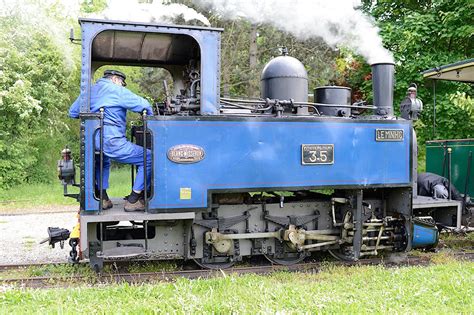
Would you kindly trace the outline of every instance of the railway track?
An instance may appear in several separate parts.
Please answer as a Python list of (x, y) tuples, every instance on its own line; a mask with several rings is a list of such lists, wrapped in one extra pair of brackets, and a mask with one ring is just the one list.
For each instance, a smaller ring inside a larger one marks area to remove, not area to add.
[[(9, 277), (0, 279), (0, 287), (11, 286), (25, 288), (38, 288), (67, 287), (87, 283), (99, 283), (103, 284), (122, 283), (138, 284), (150, 282), (155, 282), (172, 281), (178, 278), (185, 278), (190, 279), (218, 277), (233, 274), (239, 275), (250, 274), (268, 274), (279, 271), (316, 273), (322, 269), (325, 263), (321, 262), (310, 262), (290, 266), (274, 265), (263, 265), (247, 267), (236, 267), (223, 270), (183, 270), (160, 272), (140, 272), (132, 273), (126, 272), (108, 273), (93, 275), (48, 276), (26, 277)], [(354, 266), (359, 265), (377, 265), (381, 264), (387, 267), (406, 266), (411, 266), (418, 265), (425, 266), (431, 264), (433, 256), (408, 256), (403, 259), (399, 259), (392, 261), (379, 258), (364, 259), (357, 262), (332, 262), (336, 265)], [(0, 266), (2, 273), (13, 270), (22, 268), (48, 266), (47, 264), (36, 264), (32, 265), (14, 265)], [(458, 259), (474, 261), (474, 252), (457, 252), (450, 254)]]
[(42, 267), (54, 265), (66, 265), (66, 263), (37, 263), (33, 264), (12, 264), (0, 265), (0, 272), (3, 272), (8, 270), (23, 269), (37, 267)]

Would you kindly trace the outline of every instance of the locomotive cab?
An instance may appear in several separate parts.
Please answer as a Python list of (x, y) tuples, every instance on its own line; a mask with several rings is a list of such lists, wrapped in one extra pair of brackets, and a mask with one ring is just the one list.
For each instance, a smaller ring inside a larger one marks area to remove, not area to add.
[[(103, 257), (110, 256), (133, 256), (147, 251), (146, 246), (129, 246), (129, 239), (140, 239), (146, 243), (148, 238), (153, 238), (156, 221), (169, 220), (166, 215), (130, 214), (124, 214), (119, 201), (114, 201), (114, 208), (103, 212), (100, 206), (102, 197), (95, 194), (94, 183), (95, 159), (99, 157), (102, 162), (103, 150), (94, 150), (94, 136), (103, 126), (103, 114), (90, 112), (90, 90), (95, 71), (103, 66), (134, 66), (162, 68), (168, 71), (172, 78), (172, 91), (165, 82), (163, 87), (165, 98), (154, 104), (153, 110), (156, 115), (195, 115), (203, 113), (211, 114), (216, 112), (218, 80), (216, 76), (218, 65), (219, 29), (192, 27), (181, 27), (165, 25), (113, 22), (88, 19), (80, 19), (82, 34), (81, 106), (80, 115), (81, 122), (80, 187), (80, 220), (81, 232), (80, 253), (83, 258), (92, 258), (91, 263), (100, 265)], [(149, 148), (153, 145), (152, 131), (143, 132), (144, 127), (134, 127), (132, 131), (132, 140), (138, 144), (147, 143)], [(194, 217), (189, 215), (180, 215), (180, 220), (188, 220)], [(170, 249), (176, 256), (183, 257), (184, 253)], [(116, 222), (135, 222), (125, 226)], [(206, 75), (206, 81), (200, 79), (202, 75)], [(149, 194), (146, 201), (153, 195)], [(113, 251), (107, 255), (107, 250)]]
[(200, 44), (190, 34), (181, 34), (146, 32), (134, 32), (118, 30), (108, 30), (98, 33), (92, 42), (91, 62), (93, 71), (104, 65), (117, 65), (149, 67), (155, 67), (166, 69), (173, 79), (173, 91), (169, 91), (165, 84), (164, 88), (167, 99), (156, 104), (156, 111), (165, 114), (172, 114), (179, 111), (191, 113), (199, 111), (201, 78), (201, 51)]

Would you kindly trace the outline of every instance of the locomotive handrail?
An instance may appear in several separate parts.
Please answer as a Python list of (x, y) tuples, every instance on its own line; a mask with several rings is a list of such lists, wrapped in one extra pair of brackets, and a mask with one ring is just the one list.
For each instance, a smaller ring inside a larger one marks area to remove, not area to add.
[(312, 105), (326, 107), (337, 107), (352, 108), (371, 109), (376, 109), (377, 107), (373, 105), (357, 105), (337, 104), (326, 104), (322, 103), (304, 102), (294, 102), (295, 105)]
[(104, 129), (104, 109), (102, 106), (99, 111), (100, 111), (100, 147), (99, 158), (100, 162), (99, 181), (100, 181), (99, 186), (99, 213), (102, 212), (103, 204), (103, 197), (104, 199), (103, 192), (103, 161)]
[(242, 105), (236, 104), (229, 101), (225, 101), (221, 100), (221, 102), (227, 105), (235, 106), (235, 107), (239, 108), (252, 110), (265, 111), (270, 109), (274, 106), (272, 105), (270, 105), (266, 107), (262, 108), (253, 107)]
[[(100, 143), (99, 150), (100, 148), (99, 157), (99, 169), (100, 167), (99, 174), (99, 211), (98, 209), (99, 214), (102, 213), (103, 209), (103, 156), (104, 122), (104, 109), (102, 106), (99, 110), (100, 112), (99, 116), (100, 122)], [(103, 251), (104, 249), (104, 226), (102, 222), (99, 224), (100, 232), (100, 250)]]
[[(133, 186), (134, 181), (134, 177), (135, 165), (131, 164), (131, 185)], [(134, 138), (135, 132), (136, 132), (134, 128), (136, 127), (134, 126), (132, 126), (131, 134), (130, 136), (130, 140), (133, 144), (134, 142)]]
[(144, 196), (145, 212), (148, 212), (148, 205), (147, 194), (148, 190), (147, 175), (147, 134), (146, 136), (147, 130), (147, 111), (143, 110), (143, 153), (144, 159), (143, 157), (144, 167)]
[[(147, 169), (147, 111), (143, 109), (143, 146), (144, 166), (143, 164), (144, 170), (144, 195), (145, 213), (148, 213), (148, 196)], [(145, 243), (145, 252), (149, 251), (148, 250), (148, 220), (143, 220), (144, 225), (144, 229), (145, 237), (144, 241)]]
[[(297, 105), (307, 105), (327, 107), (338, 107), (351, 108), (372, 109), (376, 109), (377, 107), (373, 105), (358, 105), (336, 104), (330, 104), (310, 102), (303, 102), (291, 101), (292, 104)], [(230, 98), (222, 98), (221, 96), (220, 100), (226, 102), (234, 102), (239, 103), (256, 104), (254, 103), (263, 104), (269, 104), (269, 101), (272, 101), (276, 102), (276, 100), (262, 100), (258, 99), (254, 100), (236, 99)], [(289, 100), (279, 100), (280, 104), (282, 102), (289, 102)], [(234, 104), (228, 104), (231, 105), (236, 105)]]

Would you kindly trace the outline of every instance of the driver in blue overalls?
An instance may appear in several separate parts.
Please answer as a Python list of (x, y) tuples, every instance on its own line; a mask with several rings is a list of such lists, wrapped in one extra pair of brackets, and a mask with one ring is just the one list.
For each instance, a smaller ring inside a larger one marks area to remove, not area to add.
[[(126, 120), (127, 110), (140, 113), (146, 110), (147, 115), (153, 115), (152, 107), (148, 101), (125, 88), (126, 84), (126, 77), (124, 73), (116, 70), (106, 70), (103, 77), (96, 82), (91, 88), (90, 108), (91, 112), (99, 112), (100, 108), (104, 109), (103, 175), (103, 192), (104, 200), (102, 206), (103, 209), (108, 209), (114, 207), (105, 190), (109, 187), (110, 159), (122, 163), (132, 164), (138, 166), (137, 176), (132, 189), (131, 194), (127, 197), (124, 208), (125, 211), (145, 211), (145, 205), (143, 196), (144, 184), (144, 166), (143, 148), (127, 140), (126, 135)], [(80, 108), (80, 95), (69, 109), (69, 116), (72, 118), (79, 118)], [(99, 166), (99, 159), (96, 159), (95, 178), (96, 195), (99, 195), (100, 170)], [(147, 183), (150, 183), (151, 169), (151, 152), (147, 149)], [(96, 134), (95, 143), (96, 150), (99, 150), (99, 133)]]

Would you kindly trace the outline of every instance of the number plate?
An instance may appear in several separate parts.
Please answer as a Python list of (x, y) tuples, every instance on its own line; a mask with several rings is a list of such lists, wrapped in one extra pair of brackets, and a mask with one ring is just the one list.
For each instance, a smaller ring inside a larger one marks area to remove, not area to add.
[(402, 129), (376, 129), (376, 141), (403, 141), (404, 137), (404, 130)]
[(334, 164), (334, 144), (302, 144), (302, 165), (308, 165), (329, 164)]

